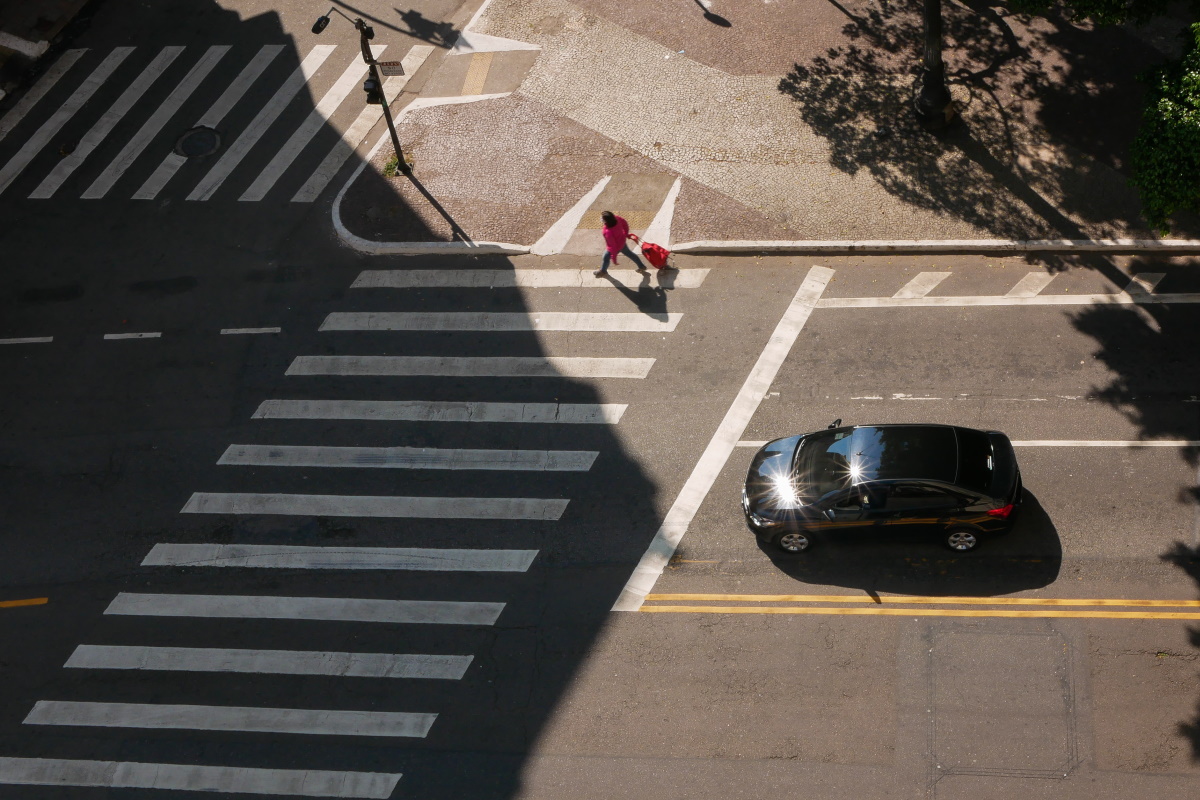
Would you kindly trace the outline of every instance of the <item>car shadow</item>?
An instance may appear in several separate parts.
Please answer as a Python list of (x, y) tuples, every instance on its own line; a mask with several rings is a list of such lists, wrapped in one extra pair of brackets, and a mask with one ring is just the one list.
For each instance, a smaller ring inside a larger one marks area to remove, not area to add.
[(947, 550), (931, 532), (895, 534), (853, 533), (840, 539), (817, 537), (807, 552), (793, 555), (780, 552), (771, 544), (760, 541), (760, 546), (780, 571), (798, 581), (815, 586), (837, 586), (862, 590), (868, 593), (888, 593), (933, 596), (986, 597), (1045, 587), (1056, 580), (1062, 564), (1062, 546), (1052, 520), (1033, 494), (1026, 489), (1020, 518), (1010, 533), (983, 539), (974, 552), (959, 554)]

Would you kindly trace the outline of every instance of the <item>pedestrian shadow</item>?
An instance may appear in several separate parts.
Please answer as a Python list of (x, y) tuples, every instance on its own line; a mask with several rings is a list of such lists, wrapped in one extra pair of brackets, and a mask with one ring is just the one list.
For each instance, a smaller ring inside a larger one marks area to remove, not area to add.
[[(618, 281), (607, 272), (601, 276), (608, 281), (640, 311), (655, 320), (664, 322), (668, 320), (668, 300), (666, 292), (674, 287), (673, 274), (668, 282), (661, 280), (653, 281), (650, 273), (640, 273), (640, 279), (636, 288), (631, 288)], [(662, 271), (658, 271), (658, 275), (662, 276)]]
[[(855, 14), (835, 3), (850, 19), (842, 31), (848, 42), (793, 68), (779, 83), (779, 91), (795, 100), (799, 116), (827, 143), (831, 166), (851, 176), (867, 175), (883, 190), (909, 205), (965, 222), (987, 236), (1014, 239), (1125, 237), (1152, 238), (1125, 166), (1140, 114), (1141, 89), (1133, 76), (1164, 57), (1127, 26), (1084, 31), (1059, 16), (1029, 26), (976, 0), (943, 7), (948, 79), (961, 121), (939, 136), (923, 131), (911, 108), (919, 83), (919, 56), (924, 38), (920, 4), (866, 9)], [(1175, 221), (1181, 236), (1200, 231), (1200, 219), (1182, 213)]]
[(1045, 587), (1056, 581), (1062, 565), (1062, 547), (1054, 524), (1033, 493), (1026, 489), (1024, 504), (1015, 527), (1006, 534), (984, 538), (972, 553), (951, 553), (931, 531), (900, 531), (890, 528), (877, 533), (869, 530), (815, 538), (811, 547), (801, 554), (784, 554), (771, 544), (760, 541), (759, 546), (782, 573), (808, 585), (854, 588), (871, 594), (886, 593), (925, 596), (989, 597)]

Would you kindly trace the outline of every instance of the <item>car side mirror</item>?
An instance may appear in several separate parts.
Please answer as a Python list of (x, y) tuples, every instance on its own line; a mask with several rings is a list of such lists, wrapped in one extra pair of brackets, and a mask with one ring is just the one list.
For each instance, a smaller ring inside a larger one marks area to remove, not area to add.
[(827, 429), (834, 429), (840, 427), (842, 424), (842, 419), (837, 417), (831, 424), (827, 426)]

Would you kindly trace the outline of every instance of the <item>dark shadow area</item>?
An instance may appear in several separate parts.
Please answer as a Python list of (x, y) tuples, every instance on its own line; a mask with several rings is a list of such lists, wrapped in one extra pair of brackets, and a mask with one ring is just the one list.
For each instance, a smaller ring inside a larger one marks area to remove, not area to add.
[(388, 29), (440, 47), (447, 48), (453, 45), (460, 32), (451, 23), (427, 18), (420, 11), (412, 9), (404, 10), (397, 8), (392, 9), (404, 24), (405, 28), (398, 26), (341, 0), (333, 0), (334, 6), (343, 10), (353, 17), (359, 17), (382, 28)]
[(674, 275), (676, 270), (664, 271), (654, 270), (654, 273), (649, 272), (641, 274), (639, 283), (636, 289), (631, 289), (613, 279), (609, 273), (602, 276), (607, 280), (641, 312), (654, 319), (665, 322), (668, 318), (668, 297), (666, 292), (673, 288), (673, 284), (661, 279)]
[(468, 243), (472, 242), (470, 236), (463, 230), (449, 213), (417, 178), (413, 171), (409, 170), (402, 175), (417, 189), (430, 205), (445, 221), (450, 226), (453, 241)]
[[(913, 115), (923, 33), (920, 2), (908, 2), (854, 12), (834, 3), (851, 20), (842, 31), (849, 42), (794, 68), (779, 84), (779, 90), (793, 98), (803, 119), (829, 144), (832, 166), (849, 175), (865, 173), (892, 195), (913, 206), (967, 222), (986, 236), (1021, 239), (1048, 238), (1153, 237), (1140, 217), (1140, 202), (1127, 182), (1126, 157), (1141, 115), (1142, 90), (1134, 76), (1165, 57), (1129, 27), (1086, 29), (1061, 19), (1015, 17), (1002, 6), (972, 0), (943, 7), (948, 82), (961, 114), (961, 122), (940, 136), (922, 131)], [(1200, 220), (1180, 218), (1176, 236), (1200, 230)]]
[(859, 589), (869, 594), (884, 592), (910, 595), (988, 597), (1048, 586), (1059, 576), (1063, 552), (1054, 524), (1028, 488), (1019, 519), (1010, 533), (982, 538), (975, 551), (956, 555), (940, 543), (940, 536), (928, 531), (873, 532), (869, 528), (840, 535), (814, 537), (812, 546), (802, 554), (790, 555), (760, 541), (760, 547), (780, 571), (805, 584), (836, 586)]
[[(614, 424), (255, 415), (264, 401), (489, 403), (520, 407), (598, 406), (640, 396), (634, 380), (446, 375), (287, 375), (299, 356), (474, 358), (644, 356), (633, 343), (627, 352), (588, 352), (599, 340), (523, 332), (419, 330), (318, 332), (330, 312), (535, 313), (538, 294), (488, 281), (449, 287), (350, 289), (362, 270), (512, 271), (509, 259), (491, 256), (372, 258), (337, 245), (328, 221), (332, 198), (361, 163), (352, 156), (313, 204), (290, 200), (361, 110), (364, 95), (355, 89), (330, 124), (322, 124), (262, 202), (238, 201), (359, 54), (357, 33), (338, 16), (319, 37), (308, 35), (313, 19), (288, 10), (245, 18), (212, 0), (165, 0), (146, 6), (107, 2), (68, 46), (88, 50), (0, 146), (0, 169), (116, 47), (132, 47), (124, 62), (0, 198), (8, 250), (0, 271), (0, 336), (54, 335), (40, 350), (0, 349), (8, 381), (0, 397), (2, 502), (0, 600), (47, 596), (52, 601), (30, 613), (0, 615), (0, 639), (8, 644), (0, 697), (0, 757), (403, 774), (394, 796), (450, 800), (506, 800), (519, 794), (525, 762), (611, 616), (610, 609), (658, 528), (658, 487), (617, 436)], [(46, 701), (437, 714), (427, 736), (371, 736), (23, 725), (35, 702)], [(462, 679), (355, 677), (333, 674), (62, 668), (83, 642), (126, 646), (471, 657)], [(537, 551), (527, 572), (141, 566), (151, 548), (161, 543)], [(120, 592), (195, 596), (309, 598), (502, 604), (494, 624), (445, 624), (104, 614)], [(231, 444), (597, 453), (587, 471), (244, 467), (216, 463)], [(180, 513), (194, 492), (358, 497), (469, 498), (566, 502), (561, 517), (508, 519)], [(155, 200), (132, 200), (133, 193), (264, 46), (283, 47), (219, 123), (221, 149), (207, 157), (187, 159)], [(77, 143), (166, 45), (183, 51), (52, 199), (33, 203), (27, 196), (58, 163), (62, 143)], [(105, 197), (82, 202), (81, 194), (212, 46), (231, 47)], [(209, 200), (186, 199), (314, 50), (337, 45)], [(376, 39), (398, 60), (411, 44), (400, 33), (445, 46), (455, 38), (452, 27), (414, 12), (400, 12), (407, 30), (379, 22)], [(414, 240), (435, 239), (429, 227), (373, 168), (358, 178), (390, 194), (388, 213), (404, 218)], [(673, 274), (625, 295), (642, 312), (663, 319)], [(0, 784), (4, 800), (44, 800), (45, 788)], [(464, 242), (468, 236), (416, 179), (415, 186)], [(111, 343), (105, 333), (160, 332), (160, 337)], [(224, 335), (222, 330), (278, 326), (280, 333)], [(58, 791), (108, 793), (68, 785)]]
[(727, 28), (732, 27), (732, 23), (727, 19), (711, 10), (711, 3), (706, 4), (705, 0), (695, 0), (696, 4), (704, 11), (703, 15), (706, 20), (718, 26)]

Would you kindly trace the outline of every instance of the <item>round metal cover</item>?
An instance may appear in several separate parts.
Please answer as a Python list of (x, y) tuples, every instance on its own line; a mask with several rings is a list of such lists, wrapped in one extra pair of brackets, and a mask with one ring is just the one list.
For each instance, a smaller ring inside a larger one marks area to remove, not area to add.
[(176, 142), (174, 150), (179, 155), (190, 158), (202, 157), (212, 154), (220, 147), (221, 141), (220, 134), (212, 128), (201, 126), (186, 131)]

